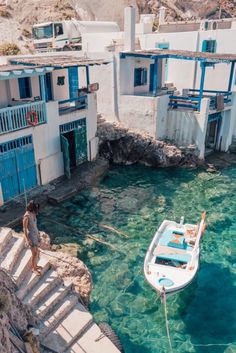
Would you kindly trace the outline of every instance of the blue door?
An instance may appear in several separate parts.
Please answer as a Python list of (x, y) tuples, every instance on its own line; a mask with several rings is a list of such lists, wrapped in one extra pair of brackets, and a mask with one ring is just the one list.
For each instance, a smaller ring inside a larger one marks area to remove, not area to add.
[(3, 200), (6, 201), (10, 199), (19, 194), (19, 186), (17, 173), (17, 169), (15, 155), (14, 149), (13, 151), (9, 151), (4, 153), (0, 153), (0, 179), (3, 196)]
[(61, 148), (63, 155), (64, 167), (64, 171), (67, 178), (69, 179), (71, 178), (70, 163), (69, 143), (68, 139), (65, 136), (61, 135)]
[(78, 96), (79, 81), (78, 76), (78, 67), (70, 67), (68, 68), (69, 84), (69, 91), (70, 99), (77, 98)]
[[(161, 49), (167, 49), (168, 51), (169, 47), (169, 43), (156, 43), (156, 48)], [(168, 60), (167, 58), (163, 60), (165, 60), (165, 78), (164, 76), (165, 81), (167, 81), (168, 75)]]
[(32, 136), (27, 136), (25, 137), (0, 144), (0, 181), (2, 189), (3, 196), (3, 200), (6, 201), (22, 193), (26, 190), (31, 188), (37, 185), (37, 181), (36, 166), (33, 147)]
[(150, 64), (150, 70), (149, 85), (149, 91), (152, 92), (153, 92), (153, 85), (154, 69), (154, 64)]
[(53, 99), (52, 96), (52, 84), (51, 73), (46, 73), (45, 77), (45, 81), (46, 95), (46, 101), (49, 101)]

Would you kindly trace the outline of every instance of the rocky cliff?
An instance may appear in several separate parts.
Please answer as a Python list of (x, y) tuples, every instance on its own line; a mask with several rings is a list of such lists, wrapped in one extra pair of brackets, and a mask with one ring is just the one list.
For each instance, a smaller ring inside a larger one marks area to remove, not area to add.
[(138, 163), (148, 166), (155, 167), (189, 166), (196, 166), (199, 162), (197, 156), (197, 152), (194, 147), (186, 148), (182, 149), (170, 143), (162, 141), (159, 141), (146, 134), (141, 134), (138, 132), (129, 130), (121, 125), (108, 123), (107, 121), (100, 120), (98, 124), (98, 129), (97, 134), (99, 138), (99, 152), (100, 156), (105, 158), (111, 162), (117, 164), (123, 164), (127, 165), (131, 164)]
[(15, 293), (16, 289), (15, 285), (9, 276), (1, 269), (0, 272), (0, 353), (14, 353), (15, 349), (13, 344), (10, 339), (9, 329), (12, 322), (15, 328), (22, 333), (26, 330), (28, 324), (34, 324), (34, 320), (29, 311), (27, 306), (23, 305), (21, 301), (17, 297)]
[[(207, 0), (203, 2), (199, 0), (118, 0), (49, 0), (0, 0), (0, 4), (7, 4), (7, 6), (0, 6), (0, 44), (4, 42), (12, 42), (17, 43), (23, 52), (28, 52), (31, 47), (31, 30), (32, 24), (49, 21), (74, 18), (84, 20), (102, 20), (117, 21), (122, 29), (123, 27), (123, 10), (125, 6), (132, 5), (136, 7), (137, 11), (137, 20), (140, 13), (153, 13), (158, 16), (160, 6), (165, 6), (167, 9), (167, 15), (166, 19), (169, 21), (205, 18), (218, 18), (219, 14), (219, 0)], [(222, 6), (222, 17), (231, 17), (236, 16), (235, 0), (221, 0)]]

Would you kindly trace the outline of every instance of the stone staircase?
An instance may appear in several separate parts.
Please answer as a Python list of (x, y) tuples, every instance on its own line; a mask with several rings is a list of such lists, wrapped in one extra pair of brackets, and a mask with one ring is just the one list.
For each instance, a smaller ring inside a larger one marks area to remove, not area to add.
[(39, 265), (43, 267), (41, 277), (31, 272), (31, 251), (25, 248), (24, 240), (22, 236), (9, 228), (0, 228), (0, 266), (8, 272), (14, 280), (17, 286), (17, 296), (23, 303), (29, 305), (38, 322), (38, 326), (40, 330), (40, 339), (42, 347), (47, 348), (47, 352), (58, 353), (118, 353), (120, 352), (107, 337), (103, 337), (100, 329), (93, 321), (93, 317), (79, 301), (78, 296), (73, 290), (71, 283), (62, 280), (51, 266), (46, 256), (41, 253)]
[(230, 146), (229, 147), (230, 154), (231, 153), (236, 154), (236, 137), (233, 137), (232, 140), (232, 142)]

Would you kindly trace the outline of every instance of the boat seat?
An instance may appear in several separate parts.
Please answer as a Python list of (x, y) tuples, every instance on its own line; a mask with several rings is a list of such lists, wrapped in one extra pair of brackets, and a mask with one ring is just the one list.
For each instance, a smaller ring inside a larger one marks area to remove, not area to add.
[(186, 263), (190, 261), (191, 259), (191, 255), (187, 254), (179, 254), (175, 253), (177, 254), (158, 254), (157, 258), (163, 260), (170, 260), (177, 261), (181, 263)]

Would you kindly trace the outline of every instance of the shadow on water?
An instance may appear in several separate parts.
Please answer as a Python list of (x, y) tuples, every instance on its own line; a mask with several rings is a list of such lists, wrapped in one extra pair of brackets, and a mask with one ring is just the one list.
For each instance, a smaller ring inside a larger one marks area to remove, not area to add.
[[(179, 314), (185, 324), (186, 331), (191, 337), (191, 341), (195, 346), (195, 353), (222, 353), (226, 351), (227, 346), (220, 346), (224, 343), (227, 344), (235, 341), (236, 333), (236, 324), (234, 319), (236, 316), (236, 309), (235, 300), (236, 296), (235, 275), (227, 269), (211, 263), (203, 263), (196, 279), (197, 285), (194, 295), (189, 298), (189, 294), (186, 290), (180, 297), (180, 307)], [(217, 345), (205, 347), (196, 345), (201, 344), (209, 344), (209, 343)]]

